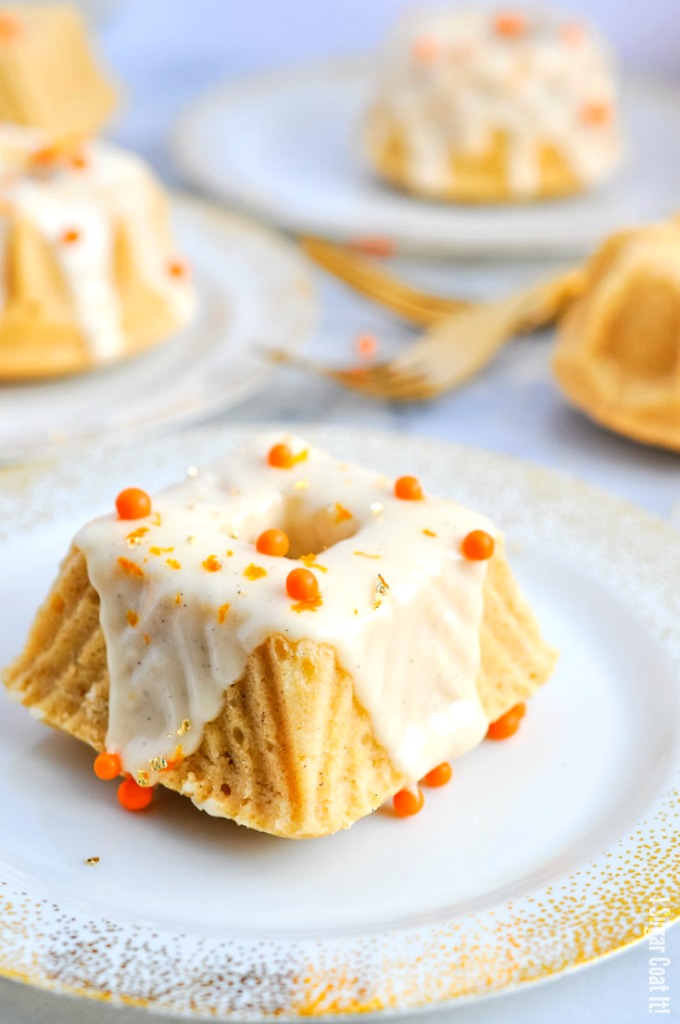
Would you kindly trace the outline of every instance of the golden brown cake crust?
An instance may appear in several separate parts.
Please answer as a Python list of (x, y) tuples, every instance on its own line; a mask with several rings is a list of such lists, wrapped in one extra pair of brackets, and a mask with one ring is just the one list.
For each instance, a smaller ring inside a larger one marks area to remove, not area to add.
[(540, 184), (531, 196), (522, 196), (511, 188), (508, 173), (508, 140), (503, 132), (497, 131), (486, 150), (473, 154), (451, 150), (450, 159), (452, 174), (448, 187), (439, 187), (428, 190), (413, 180), (410, 172), (404, 135), (397, 125), (392, 125), (391, 130), (384, 132), (384, 142), (378, 144), (369, 130), (367, 146), (372, 162), (379, 174), (397, 188), (430, 199), (471, 204), (515, 203), (554, 198), (582, 192), (586, 186), (574, 175), (566, 159), (555, 146), (545, 143), (538, 155)]
[[(330, 834), (369, 814), (405, 783), (374, 736), (368, 716), (355, 698), (352, 678), (340, 667), (333, 647), (308, 641), (291, 643), (282, 636), (271, 636), (251, 655), (242, 678), (227, 688), (221, 714), (206, 726), (199, 748), (176, 767), (162, 773), (161, 784), (191, 797), (199, 807), (252, 828), (294, 839)], [(7, 688), (49, 724), (66, 731), (98, 750), (104, 749), (108, 722), (108, 675), (105, 644), (99, 621), (99, 597), (89, 581), (85, 557), (74, 547), (64, 561), (58, 579), (37, 615), (24, 652), (3, 675)], [(486, 713), (492, 720), (532, 693), (549, 677), (557, 655), (541, 638), (537, 623), (519, 591), (501, 551), (490, 562), (486, 585), (479, 690)]]
[(561, 322), (553, 366), (558, 382), (573, 403), (602, 425), (644, 443), (680, 451), (680, 224), (672, 222), (619, 233), (606, 242), (588, 264), (586, 289)]

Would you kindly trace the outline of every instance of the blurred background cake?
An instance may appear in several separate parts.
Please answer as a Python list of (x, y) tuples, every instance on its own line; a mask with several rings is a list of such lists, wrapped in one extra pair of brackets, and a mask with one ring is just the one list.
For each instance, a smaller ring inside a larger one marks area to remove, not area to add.
[(447, 7), (417, 12), (399, 22), (382, 58), (378, 87), (364, 131), (368, 156), (375, 170), (390, 183), (424, 197), (465, 202), (486, 203), (566, 195), (588, 189), (606, 179), (621, 160), (622, 147), (617, 106), (617, 89), (612, 64), (605, 45), (588, 25), (545, 11), (460, 9)]
[(82, 20), (73, 7), (43, 4), (0, 8), (0, 257), (3, 269), (0, 290), (0, 379), (39, 377), (78, 371), (137, 352), (169, 336), (191, 317), (195, 299), (186, 266), (174, 249), (163, 188), (140, 158), (104, 143), (88, 141), (91, 134), (101, 128), (115, 105), (116, 93), (94, 59)]
[(569, 398), (592, 418), (610, 428), (644, 442), (680, 450), (680, 218), (619, 233), (604, 244), (589, 263), (587, 288), (562, 322), (554, 362), (556, 377)]
[(163, 190), (142, 159), (104, 143), (82, 143), (75, 147), (49, 143), (35, 131), (0, 126), (0, 224), (2, 228), (0, 255), (4, 266), (0, 324), (0, 377), (27, 377), (69, 372), (105, 363), (140, 350), (164, 338), (187, 322), (194, 309), (194, 293), (187, 268), (173, 246)]

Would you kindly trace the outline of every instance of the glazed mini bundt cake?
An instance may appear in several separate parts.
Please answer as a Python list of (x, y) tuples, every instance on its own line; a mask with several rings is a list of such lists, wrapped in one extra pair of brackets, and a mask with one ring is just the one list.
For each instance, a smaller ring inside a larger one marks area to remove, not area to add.
[(641, 442), (680, 450), (680, 219), (622, 232), (609, 239), (589, 262), (586, 289), (561, 322), (554, 362), (556, 378), (570, 400), (597, 422)]
[(120, 802), (143, 807), (156, 783), (177, 790), (205, 811), (275, 835), (298, 838), (320, 836), (346, 828), (398, 792), (417, 794), (415, 783), (448, 758), (460, 756), (480, 742), (490, 726), (545, 683), (556, 661), (508, 567), (499, 535), (485, 517), (426, 493), (412, 476), (394, 481), (335, 459), (295, 437), (264, 436), (152, 498), (132, 488), (117, 497), (117, 513), (95, 520), (80, 531), (36, 620), (24, 652), (4, 675), (9, 692), (45, 721), (105, 752), (97, 759), (106, 778), (125, 773)]
[(85, 370), (138, 352), (169, 336), (191, 319), (196, 301), (187, 266), (174, 249), (163, 190), (147, 166), (138, 157), (103, 143), (53, 141), (38, 130), (0, 125), (0, 256), (3, 266), (3, 286), (0, 298), (0, 379), (40, 377)]
[(39, 129), (55, 137), (79, 137), (93, 134), (100, 130), (111, 114), (117, 102), (116, 92), (101, 70), (93, 54), (84, 24), (77, 8), (63, 4), (23, 4), (4, 5), (0, 6), (0, 123), (11, 123)]
[(399, 23), (379, 66), (378, 84), (365, 128), (365, 146), (372, 166), (382, 178), (403, 189), (426, 198), (472, 203), (520, 201), (567, 195), (588, 189), (607, 179), (621, 159), (622, 148), (617, 107), (617, 88), (610, 57), (603, 42), (589, 26), (545, 11), (495, 10), (461, 10), (457, 7), (420, 11)]

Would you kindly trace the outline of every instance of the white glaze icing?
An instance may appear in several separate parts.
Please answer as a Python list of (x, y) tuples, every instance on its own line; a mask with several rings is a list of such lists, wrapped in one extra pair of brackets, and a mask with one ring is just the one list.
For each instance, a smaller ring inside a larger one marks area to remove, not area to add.
[[(436, 193), (455, 185), (452, 151), (469, 154), (484, 153), (499, 130), (507, 137), (509, 188), (518, 196), (534, 194), (540, 183), (539, 149), (551, 144), (565, 157), (576, 178), (587, 186), (601, 181), (620, 160), (622, 145), (616, 114), (617, 86), (611, 57), (602, 39), (590, 28), (546, 11), (521, 12), (527, 27), (519, 38), (506, 38), (493, 27), (499, 10), (467, 10), (442, 8), (416, 12), (400, 21), (387, 47), (379, 74), (377, 97), (368, 120), (367, 143), (370, 150), (380, 151), (397, 126), (406, 145), (409, 179), (423, 190)], [(612, 115), (601, 123), (589, 123), (583, 112), (590, 104), (604, 104)], [(426, 59), (419, 55), (419, 46), (433, 49)]]
[[(476, 692), (486, 562), (468, 562), (459, 551), (464, 536), (473, 529), (494, 530), (485, 518), (450, 501), (427, 495), (421, 502), (395, 499), (392, 481), (360, 467), (343, 463), (293, 437), (285, 438), (295, 453), (307, 455), (290, 470), (269, 467), (266, 454), (281, 435), (266, 435), (154, 497), (152, 514), (143, 520), (122, 521), (110, 514), (82, 528), (74, 542), (86, 557), (89, 576), (101, 599), (101, 623), (106, 641), (111, 682), (108, 748), (119, 753), (127, 770), (156, 779), (152, 759), (172, 756), (178, 743), (186, 755), (198, 747), (204, 725), (219, 713), (226, 688), (241, 676), (248, 657), (269, 635), (282, 634), (293, 642), (305, 638), (331, 644), (354, 681), (355, 692), (396, 769), (415, 781), (443, 760), (463, 754), (483, 738), (488, 724)], [(261, 532), (276, 525), (290, 536), (292, 556), (317, 552), (312, 569), (319, 583), (322, 602), (317, 609), (296, 610), (286, 590), (286, 576), (300, 562), (257, 553), (255, 542)], [(247, 569), (254, 565), (267, 573), (251, 580)], [(191, 731), (177, 739), (184, 719), (191, 721)], [(216, 556), (221, 568), (208, 572), (209, 556)], [(127, 558), (143, 575), (118, 562)], [(390, 588), (380, 595), (379, 574)]]
[[(116, 227), (123, 226), (129, 239), (140, 279), (165, 302), (172, 320), (179, 326), (191, 317), (195, 304), (194, 289), (187, 278), (170, 275), (168, 267), (175, 257), (166, 228), (160, 187), (142, 160), (105, 143), (89, 144), (85, 151), (86, 166), (77, 168), (67, 160), (55, 162), (54, 166), (32, 173), (31, 154), (50, 143), (43, 133), (4, 124), (0, 128), (0, 202), (9, 207), (11, 217), (20, 217), (33, 225), (48, 242), (56, 258), (72, 300), (76, 321), (96, 361), (106, 362), (127, 349), (120, 301), (114, 275), (114, 242)], [(72, 244), (62, 244), (63, 235), (76, 230), (79, 239)], [(3, 286), (0, 301), (4, 306), (7, 297)], [(2, 218), (5, 231), (8, 217)]]

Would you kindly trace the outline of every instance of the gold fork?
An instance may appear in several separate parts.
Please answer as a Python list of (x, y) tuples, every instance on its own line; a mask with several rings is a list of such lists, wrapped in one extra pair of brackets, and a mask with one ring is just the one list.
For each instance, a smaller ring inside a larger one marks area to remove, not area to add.
[(404, 353), (391, 360), (365, 367), (334, 369), (316, 361), (290, 355), (282, 350), (270, 350), (269, 355), (275, 362), (291, 364), (318, 374), (368, 396), (406, 402), (430, 399), (466, 381), (489, 362), (507, 340), (515, 335), (532, 331), (558, 317), (584, 287), (585, 277), (584, 272), (580, 267), (507, 297), (486, 303), (481, 303), (438, 320)]
[(384, 306), (402, 318), (421, 326), (428, 326), (449, 315), (471, 308), (475, 303), (455, 298), (444, 298), (410, 286), (379, 266), (374, 260), (367, 258), (351, 248), (311, 236), (303, 236), (300, 240), (303, 249), (317, 264), (362, 294)]

